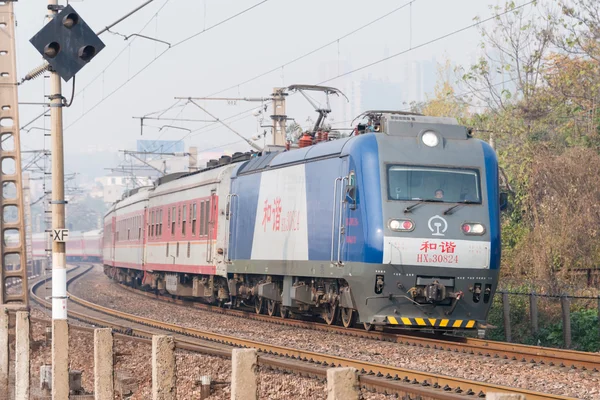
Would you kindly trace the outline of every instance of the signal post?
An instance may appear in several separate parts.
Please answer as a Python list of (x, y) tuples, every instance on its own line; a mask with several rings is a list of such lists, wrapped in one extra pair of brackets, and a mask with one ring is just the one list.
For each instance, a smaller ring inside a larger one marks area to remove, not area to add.
[[(69, 379), (68, 362), (69, 338), (67, 318), (66, 275), (66, 244), (53, 239), (52, 244), (52, 399), (69, 399)], [(51, 120), (52, 188), (51, 206), (52, 216), (52, 231), (65, 229), (64, 169), (63, 138), (63, 116), (62, 85), (61, 78), (57, 72), (50, 71), (50, 116)], [(57, 13), (58, 0), (48, 0), (48, 17), (51, 21)]]
[(38, 76), (47, 69), (50, 71), (50, 93), (49, 100), (51, 124), (52, 188), (51, 208), (52, 216), (52, 398), (58, 400), (69, 399), (69, 363), (68, 350), (69, 336), (67, 318), (66, 264), (66, 239), (68, 232), (65, 228), (65, 216), (64, 179), (63, 128), (63, 108), (67, 103), (62, 94), (62, 79), (68, 81), (102, 49), (104, 45), (71, 6), (58, 6), (58, 0), (48, 0), (48, 22), (30, 41), (48, 63), (31, 72), (29, 76)]

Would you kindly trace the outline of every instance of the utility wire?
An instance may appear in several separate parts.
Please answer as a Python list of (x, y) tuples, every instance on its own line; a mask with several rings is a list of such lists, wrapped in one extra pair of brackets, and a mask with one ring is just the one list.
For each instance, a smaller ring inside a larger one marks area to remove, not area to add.
[(174, 48), (198, 36), (231, 20), (246, 13), (263, 4), (270, 0), (263, 0), (237, 13), (223, 20), (188, 37), (178, 42), (170, 47)]
[(476, 22), (467, 26), (451, 32), (415, 46), (367, 64), (323, 81), (317, 84), (318, 85), (343, 77), (389, 60), (412, 51), (426, 46), (478, 26), (482, 24), (524, 7), (537, 2), (537, 0), (532, 0), (528, 2), (487, 18)]
[(231, 20), (236, 17), (240, 16), (269, 1), (270, 0), (263, 0), (258, 3), (243, 10), (197, 33), (188, 37), (166, 49), (157, 56), (132, 76), (102, 99), (91, 108), (86, 111), (74, 121), (64, 128), (66, 130), (82, 119), (90, 112), (94, 110), (95, 108), (122, 88), (144, 71), (171, 49), (172, 49), (220, 25)]
[[(117, 60), (130, 46), (137, 38), (135, 35), (128, 44), (121, 49), (121, 50), (102, 71), (95, 76), (89, 83), (77, 92), (76, 97), (80, 94), (87, 88), (92, 84), (106, 72), (108, 68), (110, 68)], [(138, 35), (146, 29), (146, 28), (158, 15), (171, 0), (166, 0), (163, 4), (152, 17), (146, 23), (137, 33)], [(115, 33), (109, 30), (108, 30), (109, 33)]]
[(413, 0), (408, 2), (361, 26), (327, 43), (316, 48), (293, 59), (285, 63), (253, 77), (244, 81), (204, 97), (212, 97), (227, 91), (248, 83), (263, 77), (277, 71), (309, 56), (316, 53), (321, 50), (335, 44), (338, 44), (340, 40), (342, 40), (376, 23), (377, 23), (417, 1), (418, 0)]
[[(112, 60), (105, 68), (86, 85), (72, 96), (70, 103), (72, 103), (74, 98), (79, 96), (82, 93), (101, 76), (102, 76), (109, 67), (129, 48), (131, 44), (138, 37), (134, 37), (127, 46), (124, 47)], [(142, 32), (160, 12), (171, 0), (166, 0), (163, 4), (154, 15), (138, 32), (138, 34)], [(39, 119), (44, 116), (47, 111), (49, 111), (49, 108), (45, 108), (43, 112), (35, 117), (30, 121), (26, 124), (20, 128), (22, 130)], [(114, 33), (109, 30), (107, 28), (108, 33)]]
[[(381, 59), (350, 71), (328, 79), (317, 84), (319, 85), (370, 67), (389, 60), (396, 57), (410, 52), (447, 38), (487, 22), (536, 2), (536, 0), (533, 0), (501, 13), (493, 15), (488, 18), (476, 22), (467, 26), (440, 36), (436, 38), (387, 57)], [(216, 125), (216, 122), (209, 125), (190, 132), (183, 136), (178, 142), (184, 140), (188, 137), (192, 137), (202, 133), (203, 130)], [(222, 120), (228, 120), (249, 112), (253, 111), (254, 107), (252, 108), (233, 115)], [(237, 84), (228, 88), (205, 97), (210, 97), (221, 93), (225, 91), (238, 86)], [(262, 75), (263, 76), (270, 72), (282, 68), (280, 66)], [(335, 42), (331, 42), (328, 44), (319, 48), (320, 49)], [(413, 2), (402, 5), (402, 7), (405, 7)], [(256, 77), (246, 82), (256, 79), (261, 76)], [(296, 60), (303, 58), (303, 56), (296, 58)], [(352, 32), (344, 36), (345, 37), (349, 36)], [(306, 54), (307, 55), (314, 53), (314, 51)], [(267, 104), (271, 102), (266, 102)]]

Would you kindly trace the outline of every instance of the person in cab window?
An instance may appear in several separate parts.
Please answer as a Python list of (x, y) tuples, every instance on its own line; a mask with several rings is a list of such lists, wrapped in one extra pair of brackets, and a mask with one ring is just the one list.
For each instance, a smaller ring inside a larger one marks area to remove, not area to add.
[(436, 190), (435, 194), (435, 198), (438, 199), (442, 199), (444, 195), (444, 193), (442, 189), (437, 189), (439, 190)]

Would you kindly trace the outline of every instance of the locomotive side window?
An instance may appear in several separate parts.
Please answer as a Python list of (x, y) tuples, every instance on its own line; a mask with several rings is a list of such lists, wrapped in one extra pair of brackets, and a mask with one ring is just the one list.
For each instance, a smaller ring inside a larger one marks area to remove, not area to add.
[(454, 203), (460, 202), (481, 203), (479, 171), (472, 169), (467, 169), (390, 165), (388, 169), (388, 199), (402, 201), (427, 200)]

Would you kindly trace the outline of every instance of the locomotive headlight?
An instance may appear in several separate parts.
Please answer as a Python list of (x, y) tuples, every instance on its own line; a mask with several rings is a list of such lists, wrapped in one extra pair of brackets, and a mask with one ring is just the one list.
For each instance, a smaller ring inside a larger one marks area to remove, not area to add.
[(389, 221), (389, 228), (393, 231), (412, 231), (415, 227), (414, 223), (410, 220), (406, 219), (393, 219)]
[(469, 235), (483, 235), (485, 232), (485, 228), (482, 224), (478, 223), (466, 223), (462, 225), (462, 230), (464, 234)]
[(424, 144), (429, 147), (434, 147), (438, 145), (439, 143), (439, 138), (437, 134), (431, 131), (427, 131), (422, 135), (421, 139)]

